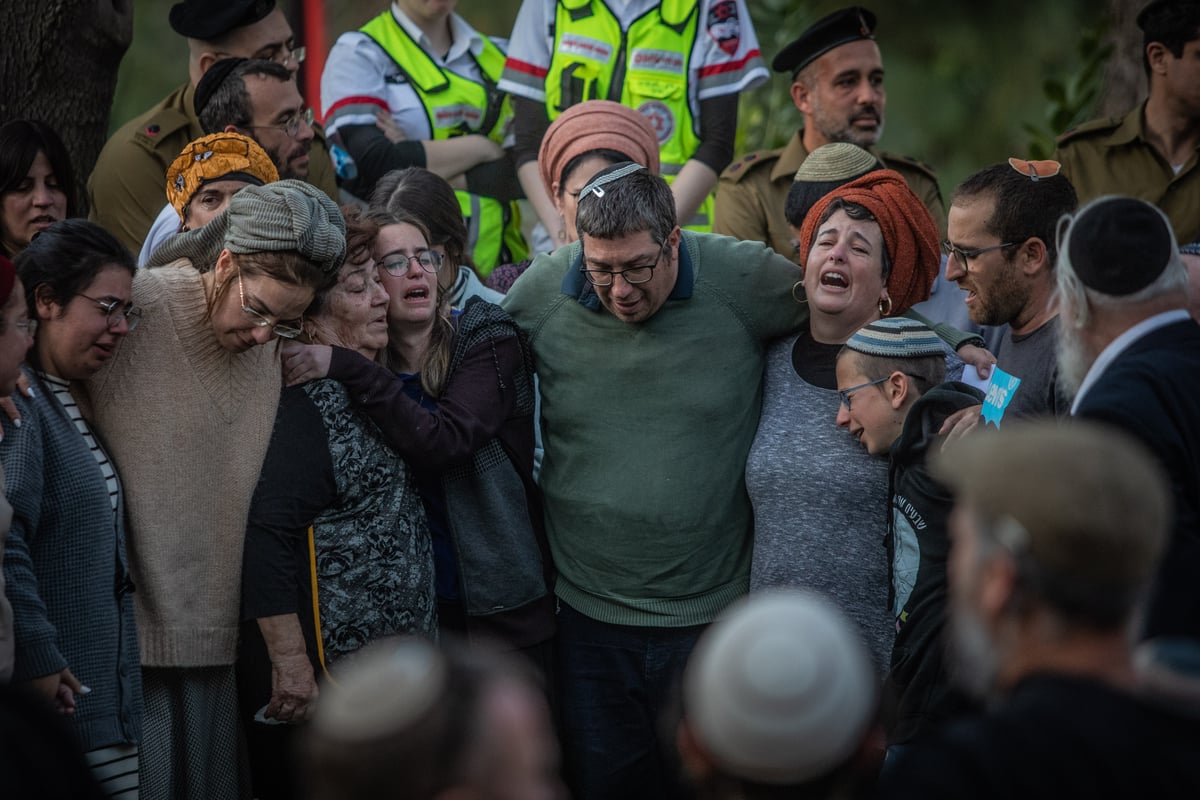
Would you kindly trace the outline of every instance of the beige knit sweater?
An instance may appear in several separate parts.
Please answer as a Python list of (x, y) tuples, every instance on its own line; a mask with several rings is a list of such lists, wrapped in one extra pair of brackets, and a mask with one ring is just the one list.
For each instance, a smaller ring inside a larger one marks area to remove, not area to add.
[(131, 571), (134, 582), (141, 655), (143, 666), (184, 667), (227, 665), (235, 661), (238, 632), (242, 551), (247, 515), (272, 430), (281, 388), (278, 348), (274, 342), (236, 355), (221, 348), (205, 315), (205, 298), (200, 276), (185, 259), (164, 267), (138, 270), (133, 286), (133, 300), (143, 309), (142, 325), (122, 343), (112, 362), (86, 385), (91, 415), (117, 465), (125, 486)]

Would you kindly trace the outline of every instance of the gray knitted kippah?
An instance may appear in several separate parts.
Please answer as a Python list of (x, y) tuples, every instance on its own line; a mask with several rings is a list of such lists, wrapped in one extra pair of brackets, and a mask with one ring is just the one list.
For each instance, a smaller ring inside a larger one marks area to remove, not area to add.
[(847, 182), (879, 167), (878, 159), (865, 149), (851, 143), (837, 142), (821, 146), (812, 151), (804, 160), (794, 176), (794, 182)]
[(847, 349), (868, 355), (892, 358), (916, 358), (932, 356), (942, 356), (944, 352), (941, 341), (932, 329), (920, 322), (902, 317), (880, 319), (870, 323), (853, 334), (846, 344)]
[(1199, 241), (1186, 244), (1179, 247), (1179, 250), (1181, 254), (1200, 256), (1200, 241)]
[(261, 186), (249, 186), (235, 194), (227, 208), (204, 227), (172, 237), (150, 256), (148, 266), (160, 266), (185, 257), (201, 272), (211, 270), (222, 250), (227, 248), (234, 253), (250, 253), (280, 251), (296, 251), (325, 274), (331, 274), (340, 268), (346, 253), (345, 222), (336, 204), (320, 190), (305, 182), (288, 179)]

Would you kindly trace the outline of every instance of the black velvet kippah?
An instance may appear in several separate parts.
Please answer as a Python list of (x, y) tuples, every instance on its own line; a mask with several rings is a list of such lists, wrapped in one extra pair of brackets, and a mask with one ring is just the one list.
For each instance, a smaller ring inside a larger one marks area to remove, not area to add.
[(194, 95), (193, 104), (196, 115), (199, 116), (207, 105), (209, 101), (231, 72), (249, 59), (238, 57), (223, 59), (214, 63), (203, 75), (197, 85)]
[(1081, 210), (1071, 225), (1068, 246), (1068, 256), (1074, 272), (1086, 287), (1110, 296), (1123, 296), (1135, 293), (1148, 286), (1164, 272), (1172, 255), (1172, 233), (1161, 213), (1147, 202), (1128, 197), (1112, 197), (1095, 201)]
[(234, 29), (255, 23), (269, 15), (275, 8), (275, 0), (184, 0), (172, 6), (169, 13), (169, 24), (175, 32), (188, 38), (209, 41), (219, 39)]

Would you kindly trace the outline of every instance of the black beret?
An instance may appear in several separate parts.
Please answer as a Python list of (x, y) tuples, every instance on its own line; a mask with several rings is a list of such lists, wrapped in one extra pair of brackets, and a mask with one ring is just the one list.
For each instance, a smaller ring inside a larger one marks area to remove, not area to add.
[(233, 30), (260, 21), (275, 9), (275, 0), (184, 0), (173, 5), (169, 13), (169, 23), (173, 30), (184, 37), (206, 41), (219, 39)]
[(1195, 26), (1200, 23), (1200, 0), (1155, 0), (1143, 8), (1136, 17), (1136, 23), (1143, 32), (1150, 35), (1160, 35), (1184, 26)]
[(1067, 253), (1073, 271), (1086, 287), (1106, 295), (1121, 296), (1132, 294), (1148, 286), (1161, 275), (1171, 261), (1174, 248), (1173, 232), (1161, 211), (1145, 201), (1129, 197), (1116, 196), (1101, 198), (1085, 206), (1076, 216), (1070, 225)]
[[(235, 57), (222, 59), (214, 63), (203, 75), (197, 85), (194, 94), (193, 104), (196, 115), (200, 116), (210, 100), (231, 72), (240, 65), (251, 59)], [(215, 130), (208, 133), (215, 133)]]
[(840, 45), (863, 39), (872, 39), (876, 24), (876, 16), (869, 10), (858, 5), (834, 12), (817, 21), (802, 33), (800, 37), (788, 45), (774, 57), (771, 66), (777, 72), (797, 72), (823, 54)]

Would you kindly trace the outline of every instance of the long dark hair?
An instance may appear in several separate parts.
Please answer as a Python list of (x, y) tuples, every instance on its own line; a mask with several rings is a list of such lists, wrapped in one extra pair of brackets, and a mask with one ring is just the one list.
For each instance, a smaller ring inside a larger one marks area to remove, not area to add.
[(66, 147), (56, 132), (48, 125), (40, 121), (18, 119), (0, 125), (0, 195), (13, 191), (25, 179), (38, 152), (44, 152), (59, 186), (66, 196), (67, 202), (66, 217), (78, 216), (78, 202), (74, 171)]

